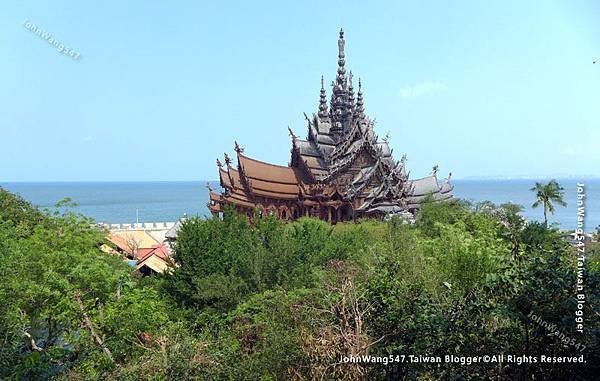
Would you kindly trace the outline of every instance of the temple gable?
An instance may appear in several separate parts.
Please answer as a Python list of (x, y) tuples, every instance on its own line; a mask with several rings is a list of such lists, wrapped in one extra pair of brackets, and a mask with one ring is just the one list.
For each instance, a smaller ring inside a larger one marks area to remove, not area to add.
[(321, 79), (318, 111), (310, 116), (305, 114), (307, 125), (306, 137), (302, 139), (289, 129), (292, 145), (289, 166), (283, 166), (266, 163), (246, 156), (243, 149), (235, 142), (237, 165), (225, 154), (225, 166), (217, 159), (222, 190), (220, 194), (210, 189), (209, 209), (214, 213), (220, 213), (227, 204), (251, 217), (257, 209), (262, 213), (270, 213), (287, 220), (307, 216), (319, 217), (332, 223), (364, 217), (381, 217), (391, 214), (410, 215), (416, 211), (429, 194), (435, 201), (442, 201), (452, 198), (452, 185), (449, 177), (440, 184), (437, 179), (438, 166), (434, 166), (431, 175), (411, 181), (405, 167), (406, 155), (399, 161), (394, 160), (388, 136), (380, 140), (374, 131), (374, 122), (366, 115), (362, 82), (359, 78), (356, 97), (352, 72), (346, 73), (346, 61), (344, 32), (340, 30), (338, 42), (338, 66), (328, 102), (323, 75)]

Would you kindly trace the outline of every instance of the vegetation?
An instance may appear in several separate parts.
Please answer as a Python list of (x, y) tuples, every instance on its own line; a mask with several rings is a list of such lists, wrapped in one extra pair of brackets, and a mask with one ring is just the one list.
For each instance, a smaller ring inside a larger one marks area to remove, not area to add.
[[(591, 255), (586, 276), (585, 333), (575, 332), (576, 256), (557, 231), (545, 224), (524, 222), (518, 206), (454, 202), (425, 204), (413, 226), (396, 219), (384, 222), (371, 220), (332, 226), (318, 220), (304, 218), (288, 225), (274, 218), (255, 216), (253, 225), (229, 209), (221, 219), (190, 218), (183, 226), (173, 252), (178, 265), (170, 274), (140, 279), (122, 259), (99, 251), (104, 233), (93, 228), (88, 219), (72, 214), (64, 203), (57, 212), (40, 212), (18, 197), (0, 189), (0, 331), (0, 378), (23, 380), (152, 380), (407, 379), (431, 380), (462, 379), (594, 379), (600, 370), (600, 304), (598, 255)], [(499, 355), (568, 356), (584, 354), (587, 363), (476, 363), (472, 364), (409, 362), (408, 355), (437, 356)], [(373, 364), (345, 363), (340, 360), (351, 355), (405, 356), (405, 363)], [(534, 315), (550, 325), (540, 324)]]
[(557, 180), (552, 180), (545, 184), (536, 181), (534, 188), (529, 189), (536, 193), (536, 201), (532, 205), (533, 209), (541, 205), (543, 206), (544, 220), (544, 224), (547, 225), (547, 212), (554, 213), (555, 209), (553, 203), (563, 206), (568, 206), (564, 200), (564, 188), (558, 184)]

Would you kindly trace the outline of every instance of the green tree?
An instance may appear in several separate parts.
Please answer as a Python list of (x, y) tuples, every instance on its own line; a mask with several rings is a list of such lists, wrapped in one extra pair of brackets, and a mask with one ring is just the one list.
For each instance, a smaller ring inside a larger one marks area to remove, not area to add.
[(463, 201), (453, 200), (446, 202), (436, 202), (431, 194), (428, 194), (416, 217), (416, 226), (425, 234), (432, 237), (440, 235), (439, 226), (435, 223), (449, 223), (451, 224), (462, 219), (466, 212), (465, 204)]
[(15, 228), (14, 237), (18, 238), (30, 235), (35, 227), (43, 222), (46, 218), (46, 216), (21, 197), (11, 193), (0, 187), (0, 216), (6, 221), (10, 221)]
[(511, 243), (513, 256), (517, 256), (520, 251), (521, 242), (521, 233), (525, 227), (526, 223), (526, 219), (522, 215), (524, 207), (520, 205), (511, 203), (503, 203), (494, 211), (493, 215), (500, 223), (502, 227), (502, 236)]
[(543, 205), (544, 219), (544, 224), (547, 225), (547, 212), (554, 214), (555, 210), (553, 203), (563, 206), (567, 206), (567, 204), (564, 200), (564, 188), (554, 179), (545, 184), (538, 182), (530, 190), (536, 193), (536, 201), (532, 205), (533, 208), (537, 208), (538, 206)]
[(76, 355), (75, 345), (82, 344), (82, 348), (95, 345), (82, 327), (86, 323), (83, 312), (88, 317), (93, 314), (92, 310), (109, 298), (114, 291), (115, 280), (130, 269), (120, 259), (103, 254), (97, 246), (102, 240), (102, 232), (92, 228), (89, 220), (69, 213), (58, 215), (43, 214), (18, 197), (4, 193), (3, 205), (18, 206), (0, 209), (0, 278), (0, 298), (3, 302), (0, 306), (0, 346), (6, 350), (0, 351), (0, 377), (10, 374), (21, 379), (42, 379), (50, 376)]
[(160, 330), (169, 326), (171, 308), (153, 285), (141, 286), (145, 282), (132, 276), (133, 271), (120, 257), (103, 253), (99, 248), (105, 232), (96, 229), (90, 220), (69, 211), (73, 204), (68, 200), (59, 203), (55, 211), (41, 212), (19, 197), (0, 190), (0, 273), (0, 379), (41, 380), (65, 374), (67, 379), (98, 379), (103, 374), (140, 356), (155, 343)]
[[(575, 290), (577, 279), (576, 256), (557, 230), (539, 222), (524, 223), (520, 206), (509, 204), (426, 203), (414, 226), (395, 219), (386, 222), (371, 220), (333, 226), (312, 218), (286, 223), (268, 216), (251, 220), (228, 209), (222, 219), (189, 219), (181, 228), (174, 252), (178, 266), (162, 276), (140, 278), (120, 257), (103, 253), (98, 248), (106, 232), (97, 229), (90, 220), (72, 213), (69, 199), (58, 204), (56, 211), (40, 212), (25, 201), (0, 190), (0, 379), (37, 380), (128, 380), (231, 379), (249, 380), (302, 379), (594, 379), (600, 370), (599, 292), (598, 257), (593, 248), (586, 261), (585, 334), (574, 336)], [(444, 356), (449, 353), (468, 355), (495, 353), (585, 355), (585, 364), (473, 364), (466, 366), (451, 363), (373, 364), (369, 366), (339, 363), (340, 356), (370, 354), (378, 355), (423, 354)], [(553, 328), (541, 325), (532, 314), (551, 324)]]

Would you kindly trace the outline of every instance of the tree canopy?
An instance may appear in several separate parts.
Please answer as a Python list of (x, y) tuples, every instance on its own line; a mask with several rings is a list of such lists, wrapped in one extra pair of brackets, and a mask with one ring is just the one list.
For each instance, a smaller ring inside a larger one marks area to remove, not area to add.
[(547, 226), (548, 221), (547, 216), (548, 211), (549, 212), (554, 215), (555, 209), (554, 203), (555, 203), (561, 206), (567, 206), (567, 204), (564, 200), (564, 188), (555, 180), (551, 180), (547, 183), (536, 182), (534, 186), (530, 190), (536, 193), (536, 201), (532, 205), (533, 209), (543, 205), (544, 222)]
[[(74, 380), (91, 379), (124, 380), (238, 379), (242, 380), (311, 379), (592, 379), (600, 372), (598, 255), (591, 252), (586, 271), (585, 334), (575, 333), (577, 264), (573, 248), (562, 239), (559, 231), (540, 223), (527, 223), (520, 215), (522, 208), (511, 204), (426, 203), (412, 226), (394, 218), (388, 221), (367, 220), (331, 226), (319, 220), (304, 218), (288, 224), (274, 218), (255, 216), (252, 222), (228, 209), (222, 218), (190, 218), (183, 224), (174, 248), (175, 268), (160, 276), (142, 278), (118, 256), (106, 254), (99, 249), (105, 234), (86, 219), (61, 206), (57, 212), (40, 212), (20, 198), (0, 189), (0, 299), (0, 378), (24, 380)], [(474, 363), (468, 366), (444, 362), (440, 364), (416, 363), (363, 364), (339, 362), (345, 356), (471, 355), (501, 353), (519, 355), (585, 355), (586, 363), (547, 364), (531, 363)]]

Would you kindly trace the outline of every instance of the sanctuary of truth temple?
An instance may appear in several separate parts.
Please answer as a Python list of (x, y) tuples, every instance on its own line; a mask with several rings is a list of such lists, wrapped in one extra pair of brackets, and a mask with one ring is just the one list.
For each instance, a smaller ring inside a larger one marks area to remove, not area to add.
[(337, 76), (332, 84), (332, 94), (328, 103), (322, 76), (318, 112), (307, 118), (307, 138), (302, 140), (289, 129), (292, 144), (290, 164), (286, 166), (267, 163), (246, 156), (244, 149), (235, 142), (236, 165), (226, 153), (223, 164), (218, 158), (220, 184), (224, 191), (220, 194), (209, 188), (210, 196), (208, 207), (213, 214), (221, 213), (228, 204), (241, 213), (252, 217), (256, 211), (261, 214), (273, 214), (284, 220), (292, 220), (304, 216), (317, 217), (331, 223), (365, 217), (381, 218), (390, 215), (400, 215), (410, 218), (428, 196), (437, 202), (452, 198), (451, 173), (445, 181), (437, 182), (438, 166), (434, 166), (431, 175), (418, 179), (410, 179), (405, 166), (406, 156), (395, 162), (386, 137), (380, 140), (374, 132), (374, 121), (366, 115), (360, 79), (355, 97), (352, 73), (346, 74), (343, 30), (339, 32)]

